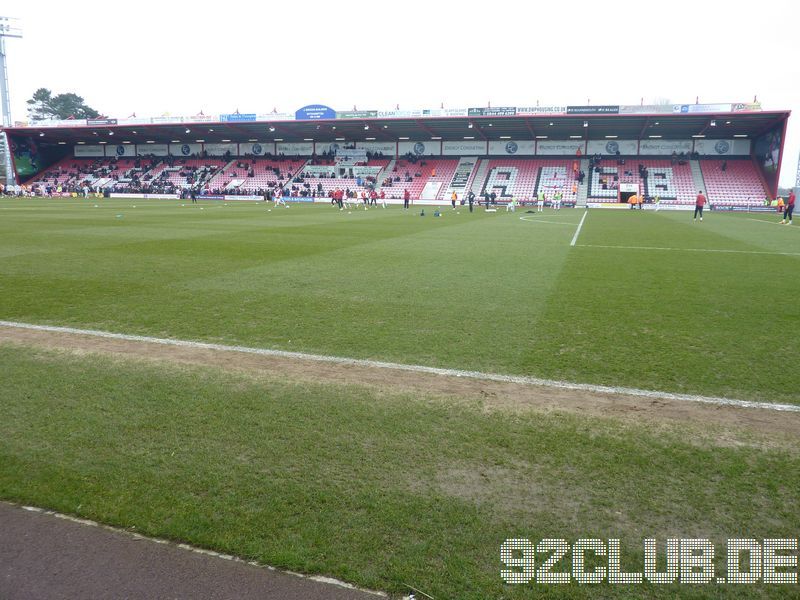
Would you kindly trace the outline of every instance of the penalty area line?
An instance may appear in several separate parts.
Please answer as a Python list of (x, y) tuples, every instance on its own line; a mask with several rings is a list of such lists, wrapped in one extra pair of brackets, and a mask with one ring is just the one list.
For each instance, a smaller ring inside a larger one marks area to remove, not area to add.
[(568, 222), (550, 221), (550, 220), (534, 218), (525, 216), (521, 216), (519, 219), (527, 222), (538, 223), (554, 224), (572, 226), (576, 224), (573, 222)]
[(800, 405), (773, 403), (641, 389), (544, 379), (534, 377), (509, 375), (408, 364), (279, 350), (144, 336), (58, 326), (50, 326), (0, 320), (0, 327), (61, 333), (190, 348), (244, 353), (258, 355), (394, 370), (517, 384), (616, 395), (622, 395), (755, 409), (800, 413)]
[(588, 213), (586, 209), (582, 217), (574, 235), (571, 241), (570, 246), (575, 246), (579, 235), (581, 231), (583, 224)]
[(592, 248), (638, 250), (672, 251), (695, 252), (722, 253), (735, 254), (769, 255), (776, 256), (800, 256), (800, 253), (784, 252), (761, 251), (723, 249), (682, 248), (670, 247), (654, 247), (632, 246), (602, 245), (584, 244), (579, 244), (577, 247)]

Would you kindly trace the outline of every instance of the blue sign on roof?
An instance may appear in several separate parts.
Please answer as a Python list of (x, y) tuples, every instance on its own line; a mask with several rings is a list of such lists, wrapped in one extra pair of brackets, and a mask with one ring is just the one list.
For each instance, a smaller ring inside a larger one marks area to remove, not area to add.
[(323, 105), (308, 105), (297, 110), (295, 114), (296, 120), (311, 120), (336, 119), (336, 112), (330, 107)]

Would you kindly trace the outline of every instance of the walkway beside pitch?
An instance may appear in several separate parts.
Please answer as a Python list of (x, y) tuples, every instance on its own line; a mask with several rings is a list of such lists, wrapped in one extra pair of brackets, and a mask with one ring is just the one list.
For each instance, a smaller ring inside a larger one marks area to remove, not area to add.
[(170, 543), (153, 540), (95, 524), (0, 502), (0, 599), (11, 600), (36, 598), (40, 600), (134, 598), (138, 600), (160, 599), (315, 600), (375, 600), (383, 595), (350, 588), (222, 557)]

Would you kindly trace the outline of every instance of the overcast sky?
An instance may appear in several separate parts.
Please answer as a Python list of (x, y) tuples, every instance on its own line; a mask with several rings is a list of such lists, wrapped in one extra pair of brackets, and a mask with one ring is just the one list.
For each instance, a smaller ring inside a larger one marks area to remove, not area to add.
[(5, 0), (0, 12), (21, 19), (25, 38), (7, 41), (13, 121), (26, 119), (26, 101), (38, 87), (79, 93), (90, 106), (111, 117), (176, 115), (271, 111), (290, 112), (308, 104), (321, 103), (339, 110), (394, 109), (484, 106), (525, 106), (535, 104), (634, 104), (662, 99), (680, 103), (750, 102), (756, 95), (765, 109), (792, 109), (781, 178), (783, 187), (794, 183), (800, 145), (800, 4), (795, 0), (761, 1), (753, 4), (702, 0), (661, 2), (612, 1), (520, 2), (353, 1), (191, 2), (172, 0), (124, 2)]

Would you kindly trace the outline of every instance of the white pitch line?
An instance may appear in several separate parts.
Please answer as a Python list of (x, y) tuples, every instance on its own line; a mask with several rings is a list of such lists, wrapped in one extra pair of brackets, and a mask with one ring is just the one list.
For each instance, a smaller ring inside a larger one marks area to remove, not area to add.
[(698, 252), (721, 253), (746, 254), (782, 256), (800, 256), (800, 253), (783, 252), (761, 251), (718, 249), (686, 248), (664, 247), (621, 246), (607, 245), (580, 244), (578, 247), (596, 248), (617, 249), (642, 250), (673, 251)]
[(585, 210), (585, 211), (578, 226), (576, 231), (571, 241), (570, 246), (575, 246), (582, 227), (585, 219), (588, 213), (588, 210)]
[(76, 517), (50, 510), (37, 507), (17, 504), (12, 502), (0, 501), (4, 504), (19, 507), (24, 510), (49, 516), (86, 526), (96, 527), (137, 539), (149, 541), (161, 545), (171, 545), (187, 551), (220, 559), (283, 573), (301, 578), (339, 587), (358, 591), (386, 598), (386, 593), (358, 587), (343, 581), (330, 577), (318, 575), (308, 575), (261, 564), (255, 561), (246, 560), (235, 556), (197, 547), (182, 543), (173, 542), (164, 539), (150, 537), (122, 528), (115, 527), (90, 520)]
[[(769, 221), (765, 219), (751, 218), (753, 217), (746, 217), (747, 221), (748, 220), (764, 223), (766, 224), (779, 225), (783, 225), (779, 222), (775, 221)], [(792, 229), (791, 225), (789, 228)]]
[(576, 224), (572, 222), (565, 222), (551, 221), (543, 219), (535, 219), (531, 217), (522, 216), (518, 219), (528, 222), (556, 224), (572, 226)]
[(655, 390), (590, 384), (544, 379), (526, 376), (519, 376), (443, 368), (427, 366), (314, 354), (299, 352), (163, 338), (57, 326), (40, 325), (0, 320), (0, 327), (4, 327), (60, 333), (84, 335), (96, 337), (183, 347), (242, 353), (321, 362), (433, 374), (454, 377), (463, 377), (479, 380), (547, 387), (607, 394), (622, 395), (720, 405), (742, 408), (748, 408), (800, 413), (800, 405), (772, 403), (668, 392)]

